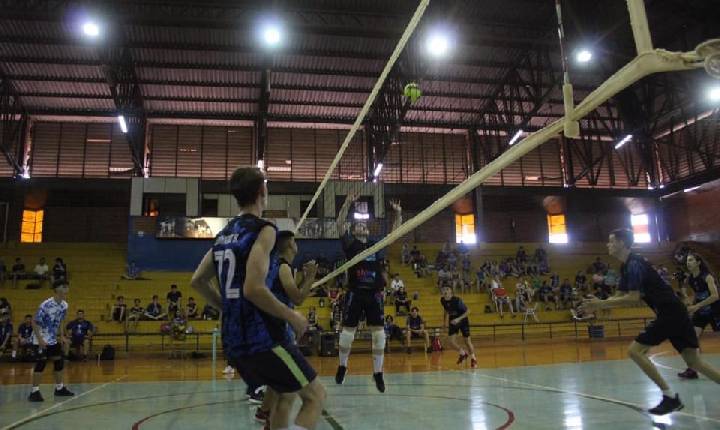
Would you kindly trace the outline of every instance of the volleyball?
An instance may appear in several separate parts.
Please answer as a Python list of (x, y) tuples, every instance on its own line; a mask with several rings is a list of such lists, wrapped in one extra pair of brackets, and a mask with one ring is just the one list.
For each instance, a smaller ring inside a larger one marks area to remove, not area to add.
[(412, 82), (405, 85), (403, 93), (404, 96), (410, 99), (410, 100), (413, 105), (421, 96), (421, 91), (417, 83)]

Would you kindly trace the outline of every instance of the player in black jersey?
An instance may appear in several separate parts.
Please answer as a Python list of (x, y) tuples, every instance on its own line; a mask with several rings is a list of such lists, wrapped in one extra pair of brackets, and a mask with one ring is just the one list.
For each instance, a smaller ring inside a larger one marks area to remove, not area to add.
[(605, 308), (630, 306), (643, 301), (656, 313), (656, 319), (647, 326), (644, 332), (639, 334), (629, 348), (628, 352), (630, 357), (641, 369), (663, 392), (663, 400), (656, 406), (648, 411), (653, 414), (662, 415), (684, 408), (677, 392), (672, 391), (667, 383), (647, 356), (650, 349), (666, 340), (670, 340), (671, 344), (680, 354), (689, 367), (695, 369), (715, 382), (720, 384), (720, 373), (700, 358), (698, 351), (698, 339), (685, 306), (675, 294), (671, 286), (665, 282), (647, 260), (631, 252), (633, 241), (633, 232), (626, 229), (617, 229), (610, 234), (607, 246), (609, 254), (622, 262), (620, 282), (615, 296), (606, 300), (592, 299), (584, 301), (582, 305), (583, 309), (589, 312)]
[[(335, 379), (337, 384), (343, 384), (347, 370), (348, 359), (360, 317), (364, 313), (372, 337), (373, 377), (378, 391), (385, 392), (383, 368), (385, 341), (384, 322), (384, 301), (383, 296), (384, 286), (388, 284), (387, 273), (383, 267), (381, 253), (376, 253), (348, 269), (348, 292), (344, 295), (343, 310), (343, 328), (339, 338), (339, 364)], [(350, 206), (360, 197), (357, 192), (348, 195), (339, 213), (336, 223), (345, 257), (349, 260), (375, 244), (369, 237), (368, 225), (362, 222), (347, 223), (347, 216)], [(394, 230), (402, 223), (400, 202), (391, 202), (390, 205), (394, 215), (392, 230)]]
[[(470, 338), (469, 311), (462, 299), (454, 295), (452, 287), (448, 285), (442, 287), (442, 296), (440, 300), (442, 306), (444, 310), (443, 328), (448, 328), (449, 341), (455, 349), (459, 351), (459, 356), (456, 364), (460, 364), (470, 356), (471, 362), (471, 368), (477, 367), (477, 360), (475, 354), (474, 347)], [(467, 351), (463, 347), (459, 346), (456, 339), (458, 332), (462, 334)]]
[[(714, 332), (720, 330), (720, 302), (718, 292), (717, 285), (713, 276), (709, 271), (708, 267), (700, 256), (694, 253), (689, 253), (686, 258), (686, 263), (689, 273), (688, 283), (694, 292), (694, 303), (688, 307), (688, 311), (691, 317), (698, 339), (709, 323)], [(698, 375), (696, 371), (689, 367), (683, 372), (678, 374), (681, 378), (692, 379), (697, 379)]]
[[(246, 381), (251, 380), (258, 385), (266, 385), (280, 395), (271, 413), (270, 429), (314, 429), (323, 407), (325, 392), (315, 372), (293, 343), (289, 333), (288, 323), (297, 336), (302, 336), (308, 326), (307, 319), (291, 309), (274, 294), (273, 284), (278, 276), (280, 265), (276, 242), (277, 228), (260, 216), (266, 207), (268, 193), (264, 174), (259, 168), (238, 168), (230, 179), (230, 190), (236, 199), (241, 212), (218, 234), (211, 249), (204, 257), (192, 278), (191, 285), (212, 305), (222, 308), (222, 336), (223, 350), (231, 363)], [(298, 394), (303, 402), (294, 424), (291, 428), (288, 415)]]

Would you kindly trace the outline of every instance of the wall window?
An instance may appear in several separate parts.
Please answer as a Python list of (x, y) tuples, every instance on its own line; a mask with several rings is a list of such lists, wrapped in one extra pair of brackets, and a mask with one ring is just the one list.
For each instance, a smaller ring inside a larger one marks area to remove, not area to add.
[(44, 216), (44, 210), (24, 210), (21, 228), (21, 243), (41, 243), (42, 241), (43, 220)]
[(651, 243), (651, 237), (649, 227), (649, 218), (647, 214), (638, 214), (636, 215), (631, 215), (631, 223), (633, 231), (634, 241), (636, 243)]
[(473, 214), (461, 215), (456, 214), (455, 221), (456, 219), (456, 243), (460, 243), (473, 244), (477, 243), (477, 238), (475, 232), (475, 217)]
[(565, 214), (560, 214), (556, 215), (547, 215), (549, 238), (549, 243), (565, 244), (568, 243), (568, 237), (565, 218)]

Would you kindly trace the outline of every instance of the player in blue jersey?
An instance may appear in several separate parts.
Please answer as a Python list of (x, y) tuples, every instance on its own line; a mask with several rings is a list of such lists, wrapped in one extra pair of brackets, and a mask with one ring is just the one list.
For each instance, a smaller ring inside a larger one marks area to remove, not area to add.
[(609, 254), (622, 262), (620, 281), (617, 294), (611, 298), (603, 300), (597, 298), (584, 301), (582, 306), (585, 311), (591, 312), (605, 308), (631, 306), (643, 301), (655, 312), (656, 317), (635, 340), (630, 346), (628, 352), (630, 357), (653, 382), (662, 390), (663, 398), (660, 404), (648, 411), (653, 414), (662, 415), (684, 408), (677, 392), (673, 391), (647, 356), (650, 349), (668, 339), (689, 367), (695, 369), (715, 382), (720, 384), (720, 372), (701, 359), (698, 352), (698, 339), (686, 307), (676, 295), (671, 286), (666, 283), (648, 261), (630, 250), (634, 241), (633, 232), (627, 229), (617, 229), (610, 234), (607, 246)]
[[(350, 352), (359, 321), (364, 313), (372, 340), (373, 378), (377, 388), (381, 393), (385, 391), (383, 372), (384, 353), (386, 338), (384, 327), (384, 304), (383, 291), (388, 282), (388, 275), (382, 263), (382, 254), (378, 252), (367, 257), (347, 270), (349, 291), (344, 295), (342, 330), (339, 337), (339, 364), (335, 377), (336, 384), (342, 384), (345, 380)], [(365, 223), (357, 221), (351, 223), (346, 220), (351, 205), (359, 198), (358, 192), (348, 195), (339, 213), (336, 223), (345, 257), (349, 260), (376, 244), (369, 237), (369, 229)], [(390, 202), (390, 206), (394, 214), (392, 231), (399, 227), (402, 221), (400, 202)]]
[(28, 398), (32, 402), (40, 402), (44, 401), (39, 389), (42, 373), (46, 366), (48, 360), (52, 361), (54, 369), (55, 389), (54, 393), (56, 397), (67, 397), (75, 395), (63, 385), (63, 371), (64, 365), (63, 344), (68, 342), (63, 321), (67, 313), (68, 305), (65, 300), (70, 286), (66, 280), (60, 279), (53, 284), (54, 296), (42, 302), (32, 322), (33, 330), (33, 343), (38, 346), (39, 356), (32, 374), (32, 391)]
[[(706, 327), (710, 325), (714, 332), (720, 330), (720, 303), (717, 285), (714, 278), (702, 258), (697, 254), (693, 253), (689, 253), (686, 258), (686, 263), (689, 273), (688, 282), (694, 293), (694, 301), (692, 305), (688, 306), (688, 311), (691, 316), (693, 324), (696, 333), (699, 338)], [(687, 368), (685, 371), (678, 374), (681, 378), (692, 379), (698, 379), (698, 374), (693, 368)]]
[[(271, 412), (270, 429), (313, 429), (322, 411), (325, 391), (312, 368), (289, 338), (287, 324), (291, 326), (297, 337), (302, 336), (308, 327), (306, 318), (291, 309), (274, 295), (271, 289), (280, 269), (280, 263), (276, 243), (277, 229), (273, 224), (260, 218), (267, 205), (268, 192), (264, 173), (256, 167), (237, 168), (230, 180), (230, 189), (241, 210), (216, 237), (213, 247), (204, 257), (192, 278), (191, 285), (211, 304), (222, 308), (222, 341), (224, 351), (230, 362), (241, 374), (269, 387), (280, 396)], [(289, 414), (297, 393), (303, 402), (294, 424), (289, 425)]]

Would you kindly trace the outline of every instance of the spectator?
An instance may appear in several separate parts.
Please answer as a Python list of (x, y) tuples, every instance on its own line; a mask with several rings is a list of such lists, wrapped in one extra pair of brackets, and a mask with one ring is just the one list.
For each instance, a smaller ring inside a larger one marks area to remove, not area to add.
[(313, 306), (311, 306), (308, 311), (307, 319), (308, 321), (309, 327), (311, 330), (315, 330), (320, 331), (321, 329), (318, 323), (317, 318), (316, 308)]
[(41, 257), (38, 262), (35, 266), (33, 270), (33, 277), (39, 280), (39, 284), (42, 285), (45, 281), (49, 281), (50, 276), (49, 275), (49, 268), (44, 257)]
[(206, 304), (203, 309), (201, 316), (202, 320), (216, 320), (219, 318), (220, 312), (209, 304)]
[(592, 269), (594, 274), (604, 274), (606, 270), (606, 265), (602, 261), (600, 257), (597, 257), (595, 261), (592, 265)]
[(553, 290), (559, 288), (560, 282), (559, 274), (553, 273), (550, 278), (550, 285)]
[(178, 312), (182, 295), (178, 288), (176, 284), (171, 285), (171, 290), (167, 293), (166, 297), (167, 301), (169, 318), (174, 318), (175, 314)]
[(94, 328), (91, 322), (84, 319), (84, 310), (77, 310), (76, 319), (67, 324), (66, 329), (71, 335), (71, 348), (73, 348), (76, 359), (86, 361), (87, 358), (86, 353), (88, 349), (85, 342), (91, 342), (94, 332)]
[(552, 288), (548, 285), (547, 281), (542, 281), (542, 284), (538, 291), (539, 300), (545, 304), (545, 310), (551, 310), (551, 308), (547, 305), (551, 303), (554, 305), (556, 304), (555, 299)]
[(0, 297), (0, 319), (6, 318), (11, 319), (12, 319), (12, 308), (10, 304), (6, 298), (4, 297)]
[(419, 258), (421, 254), (416, 245), (415, 244), (410, 252), (411, 261), (417, 261)]
[(54, 284), (54, 282), (62, 279), (67, 280), (68, 278), (67, 267), (62, 258), (58, 257), (55, 259), (55, 263), (53, 267), (53, 275), (52, 280)]
[(407, 243), (403, 243), (401, 253), (401, 262), (404, 266), (410, 263), (410, 257), (411, 259), (409, 247)]
[(9, 316), (2, 316), (0, 319), (0, 357), (5, 352), (11, 349), (12, 343), (13, 327)]
[(120, 323), (125, 322), (127, 318), (126, 307), (127, 307), (124, 301), (124, 296), (118, 296), (117, 299), (116, 304), (114, 304), (112, 308), (111, 317), (112, 321), (115, 321)]
[(27, 314), (24, 321), (18, 328), (18, 335), (15, 339), (12, 354), (12, 359), (17, 359), (17, 352), (20, 351), (20, 357), (25, 357), (29, 355), (28, 352), (33, 350), (32, 336), (33, 334), (32, 323), (32, 315)]
[(402, 342), (403, 338), (402, 330), (394, 322), (394, 318), (390, 315), (386, 315), (385, 320), (384, 329), (388, 340), (391, 340), (395, 339)]
[(406, 325), (406, 341), (407, 353), (411, 354), (411, 339), (422, 337), (424, 341), (425, 352), (432, 352), (430, 345), (429, 334), (425, 327), (425, 322), (419, 314), (419, 307), (412, 307), (410, 314), (407, 318)]
[(401, 286), (395, 293), (395, 301), (396, 315), (400, 315), (400, 307), (405, 307), (408, 312), (411, 305), (411, 301), (408, 297), (406, 292), (404, 286)]
[(197, 319), (199, 315), (198, 306), (193, 297), (189, 297), (186, 307), (186, 316), (188, 320), (195, 319)]
[(561, 306), (565, 309), (572, 308), (574, 307), (573, 298), (573, 289), (569, 279), (565, 278), (563, 282), (560, 287), (560, 296), (559, 298)]
[[(603, 281), (605, 287), (606, 292), (610, 293), (614, 291), (616, 286), (618, 285), (619, 277), (618, 273), (608, 265)], [(668, 282), (672, 282), (669, 280), (668, 278)], [(671, 286), (671, 283), (667, 284)]]
[(440, 266), (440, 267), (437, 273), (438, 279), (437, 285), (438, 287), (439, 288), (446, 283), (447, 283), (451, 282), (452, 276), (451, 272), (450, 272), (446, 266)]
[(450, 251), (447, 256), (447, 264), (448, 270), (453, 271), (455, 271), (457, 267), (457, 257), (455, 253), (456, 252)]
[(518, 262), (525, 263), (527, 260), (527, 255), (526, 251), (523, 246), (520, 246), (517, 251), (516, 254), (516, 259)]
[(26, 279), (27, 275), (24, 264), (21, 258), (15, 258), (15, 263), (12, 268), (12, 274), (13, 282), (12, 287), (17, 289), (17, 281), (22, 279)]
[(462, 265), (462, 279), (465, 281), (470, 281), (471, 277), (472, 265), (469, 255), (469, 254), (465, 253), (467, 254), (463, 254), (461, 265)]
[(126, 273), (121, 276), (122, 279), (131, 280), (136, 280), (140, 278), (141, 273), (139, 268), (134, 261), (131, 260), (127, 266), (126, 267)]
[(579, 290), (584, 290), (586, 285), (587, 279), (583, 271), (578, 271), (575, 278), (575, 287)]
[(497, 288), (493, 289), (493, 300), (495, 304), (496, 309), (499, 313), (501, 318), (504, 318), (503, 311), (503, 305), (506, 303), (513, 318), (515, 318), (515, 312), (512, 305), (512, 301), (507, 292), (501, 285)]
[(521, 279), (516, 285), (516, 311), (519, 312), (526, 310), (532, 301), (533, 292), (528, 283), (526, 279)]
[(151, 303), (147, 307), (143, 316), (147, 319), (155, 321), (165, 319), (168, 315), (162, 312), (162, 307), (160, 303), (157, 295), (153, 295)]
[(127, 319), (128, 326), (132, 321), (133, 325), (132, 329), (136, 329), (138, 323), (144, 316), (145, 309), (141, 305), (141, 301), (139, 298), (135, 298), (133, 306), (130, 309)]

